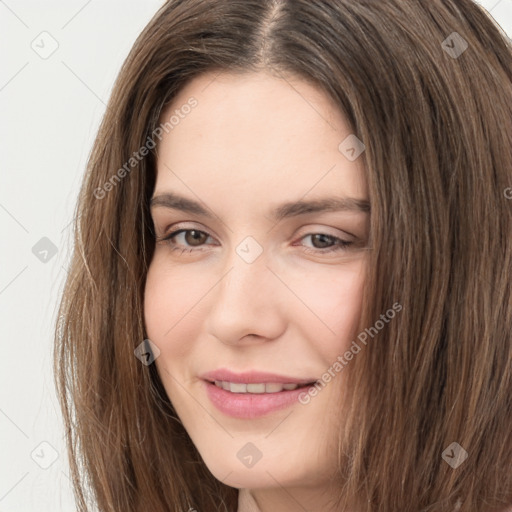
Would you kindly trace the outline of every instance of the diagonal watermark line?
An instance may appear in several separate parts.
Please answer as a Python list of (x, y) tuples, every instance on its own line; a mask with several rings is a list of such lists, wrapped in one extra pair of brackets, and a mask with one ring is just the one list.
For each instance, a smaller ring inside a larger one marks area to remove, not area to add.
[(214, 76), (208, 83), (201, 91), (202, 92), (204, 92), (206, 89), (208, 87), (214, 82), (223, 71), (224, 70), (221, 70), (214, 75)]
[[(322, 180), (336, 167), (336, 164), (335, 164), (322, 176), (307, 190), (305, 194), (302, 195), (301, 200)], [(282, 220), (278, 220), (278, 221), (274, 223), (272, 227), (267, 231), (267, 234), (275, 228)]]
[(29, 63), (28, 61), (9, 79), (0, 89), (0, 92), (23, 70)]
[(62, 234), (73, 222), (75, 220), (73, 219), (69, 221), (66, 225), (61, 231)]
[(30, 232), (11, 214), (1, 203), (0, 206), (15, 222), (28, 234)]
[(28, 265), (27, 265), (5, 286), (1, 291), (0, 289), (0, 294), (1, 294), (17, 279), (28, 267)]
[(323, 180), (336, 166), (336, 164), (333, 164), (324, 175), (321, 176), (310, 188), (302, 197), (303, 198), (315, 187), (317, 186), (319, 182)]
[(335, 128), (328, 120), (323, 117), (320, 113), (314, 106), (314, 105), (307, 100), (290, 82), (290, 81), (285, 78), (280, 72), (276, 70), (276, 72), (282, 80), (284, 80), (301, 98), (319, 115), (322, 119), (327, 124), (334, 130), (335, 130)]
[(304, 305), (307, 309), (313, 313), (332, 334), (336, 335), (336, 333), (318, 316), (301, 298), (283, 281), (267, 264), (266, 266), (283, 284), (291, 291), (293, 295), (299, 299)]
[(205, 92), (204, 91), (209, 85), (211, 85), (216, 78), (220, 75), (221, 71), (219, 71), (212, 79), (201, 91), (201, 92)]
[(107, 107), (106, 103), (102, 100), (103, 99), (81, 79), (64, 61), (61, 61), (64, 66), (85, 86), (105, 107)]
[(164, 337), (168, 335), (169, 332), (189, 314), (191, 310), (195, 308), (214, 287), (235, 267), (231, 267), (221, 278), (219, 278), (217, 282), (200, 298), (172, 327), (170, 327), (164, 335)]
[(281, 485), (279, 481), (267, 470), (266, 469), (267, 474), (271, 477), (282, 490), (304, 511), (307, 512), (311, 512), (307, 510), (309, 509), (304, 508), (304, 506), (294, 498), (292, 494), (285, 488)]
[(502, 1), (503, 0), (498, 0), (497, 2), (492, 8), (488, 9), (488, 12), (490, 12), (496, 8)]
[(0, 4), (1, 3), (18, 19), (26, 28), (30, 28), (29, 27), (14, 11), (6, 4), (4, 0), (0, 0)]
[(83, 9), (93, 0), (89, 0), (70, 18), (61, 28), (61, 30), (65, 28)]
[(0, 411), (15, 427), (28, 439), (29, 439), (29, 436), (13, 421), (1, 408)]
[(207, 413), (231, 438), (235, 438), (234, 437), (216, 418), (197, 400), (176, 378), (164, 367), (163, 369), (182, 389), (184, 391)]
[(269, 437), (282, 423), (294, 412), (293, 410), (275, 426), (265, 437), (265, 438)]
[(231, 471), (221, 480), (220, 480), (223, 484), (229, 476), (234, 472), (232, 471)]
[(229, 226), (206, 204), (184, 181), (164, 162), (163, 163), (163, 164), (176, 178), (180, 180), (180, 181), (198, 200), (205, 208), (211, 212), (212, 212), (213, 216), (218, 219), (218, 221), (222, 223), (229, 231), (233, 232)]
[(1, 501), (17, 486), (29, 473), (30, 472), (26, 472), (8, 491), (0, 498), (0, 502)]

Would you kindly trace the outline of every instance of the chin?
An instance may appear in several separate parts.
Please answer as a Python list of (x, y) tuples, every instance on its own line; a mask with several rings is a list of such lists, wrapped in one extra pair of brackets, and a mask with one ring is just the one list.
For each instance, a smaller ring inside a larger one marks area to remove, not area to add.
[[(241, 448), (237, 446), (233, 451), (228, 448), (220, 454), (201, 454), (206, 465), (215, 478), (226, 485), (236, 488), (266, 488), (279, 486), (288, 487), (305, 486), (306, 480), (311, 484), (311, 474), (317, 475), (321, 472), (308, 471), (303, 457), (299, 460), (288, 458), (274, 448), (275, 457), (267, 458), (263, 456), (258, 460), (255, 446), (250, 443), (244, 441)], [(227, 457), (226, 453), (235, 453), (235, 457)], [(287, 453), (293, 453), (292, 449)], [(250, 459), (252, 453), (254, 459)], [(283, 461), (287, 462), (283, 466)]]

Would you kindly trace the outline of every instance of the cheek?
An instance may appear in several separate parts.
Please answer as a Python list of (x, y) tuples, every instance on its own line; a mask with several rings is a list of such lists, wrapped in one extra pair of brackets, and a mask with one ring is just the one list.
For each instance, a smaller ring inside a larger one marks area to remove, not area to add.
[(356, 334), (362, 307), (362, 297), (365, 280), (365, 262), (361, 260), (337, 267), (328, 267), (305, 279), (300, 280), (294, 290), (310, 311), (306, 311), (301, 303), (297, 305), (297, 319), (303, 318), (308, 320), (297, 320), (306, 331), (305, 337), (310, 340), (315, 340), (317, 348), (326, 362), (333, 360), (348, 346)]
[(200, 323), (197, 314), (198, 308), (196, 307), (208, 290), (208, 285), (196, 272), (194, 276), (189, 276), (186, 270), (166, 265), (157, 257), (150, 265), (146, 281), (144, 301), (144, 313), (146, 329), (149, 339), (155, 343), (160, 348), (161, 352), (171, 352), (175, 356), (186, 353), (190, 345), (184, 342), (186, 337), (190, 338), (195, 327), (199, 328)]

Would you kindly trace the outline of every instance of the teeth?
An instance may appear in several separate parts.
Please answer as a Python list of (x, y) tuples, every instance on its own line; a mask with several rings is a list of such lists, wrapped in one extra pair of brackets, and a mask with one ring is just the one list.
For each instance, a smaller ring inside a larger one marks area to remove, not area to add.
[(246, 393), (247, 391), (247, 385), (243, 383), (229, 383), (229, 391), (230, 391), (234, 393)]
[(266, 391), (266, 384), (258, 384), (252, 383), (246, 385), (246, 392), (251, 393), (265, 393)]
[(265, 391), (268, 393), (279, 392), (286, 388), (281, 384), (279, 383), (267, 383), (265, 386)]
[(254, 394), (273, 393), (280, 392), (284, 390), (296, 390), (300, 385), (289, 383), (290, 384), (274, 383), (252, 383), (248, 384), (244, 383), (233, 383), (225, 381), (215, 381), (215, 385), (218, 387), (233, 393), (249, 393)]

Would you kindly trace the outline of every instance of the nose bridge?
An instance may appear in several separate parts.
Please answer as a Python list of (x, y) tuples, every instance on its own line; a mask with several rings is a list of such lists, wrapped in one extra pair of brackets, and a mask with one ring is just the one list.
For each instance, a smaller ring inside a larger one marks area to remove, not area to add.
[(264, 306), (264, 295), (268, 295), (272, 291), (267, 287), (273, 287), (269, 278), (271, 274), (267, 267), (268, 261), (267, 254), (261, 250), (259, 254), (256, 253), (254, 246), (248, 246), (246, 242), (242, 242), (235, 249), (231, 255), (227, 264), (230, 270), (221, 283), (219, 293), (221, 300), (225, 301), (226, 305), (233, 307), (246, 308), (248, 313), (262, 310)]
[(244, 239), (235, 249), (226, 260), (226, 270), (212, 297), (212, 307), (209, 314), (209, 324), (211, 333), (220, 340), (235, 342), (247, 334), (251, 334), (266, 338), (277, 337), (283, 326), (283, 312), (278, 304), (279, 282), (267, 267), (269, 263), (267, 255), (263, 249), (255, 240)]

